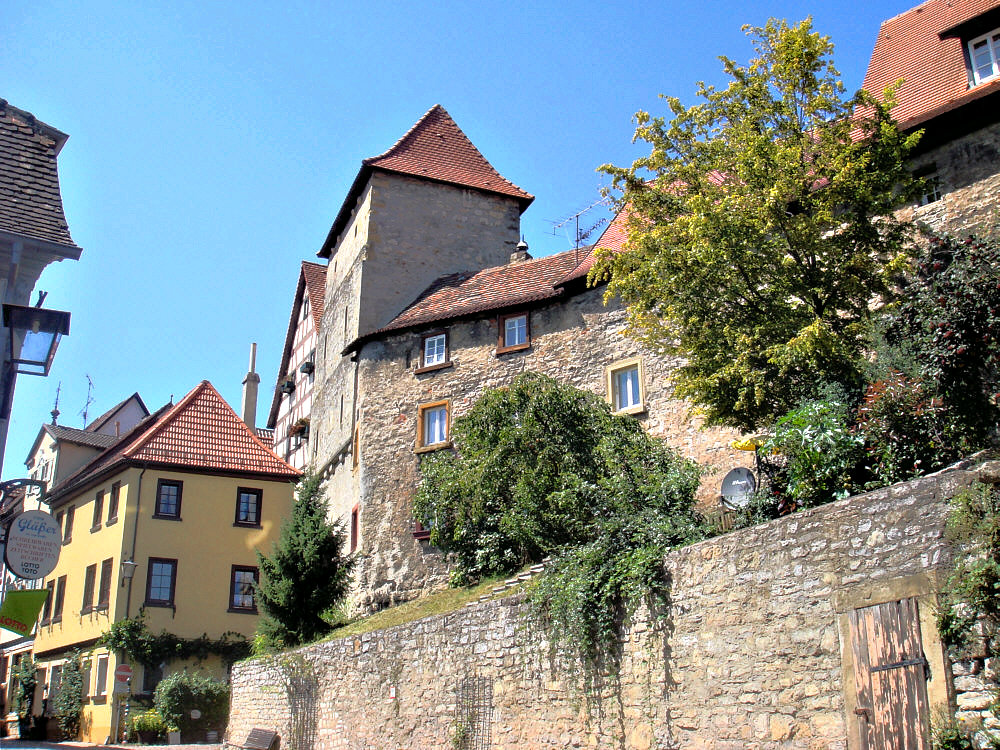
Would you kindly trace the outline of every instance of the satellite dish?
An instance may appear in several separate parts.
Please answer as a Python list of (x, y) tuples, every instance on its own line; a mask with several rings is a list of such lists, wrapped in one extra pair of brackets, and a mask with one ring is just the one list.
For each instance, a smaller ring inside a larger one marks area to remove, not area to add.
[(723, 502), (734, 507), (741, 507), (745, 506), (756, 489), (756, 480), (751, 470), (743, 467), (739, 467), (730, 471), (723, 479), (721, 490)]

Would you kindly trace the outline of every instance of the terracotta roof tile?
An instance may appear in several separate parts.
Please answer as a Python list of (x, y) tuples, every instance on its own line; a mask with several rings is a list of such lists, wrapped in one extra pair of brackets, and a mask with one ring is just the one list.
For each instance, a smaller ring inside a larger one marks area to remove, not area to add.
[(501, 176), (477, 149), (440, 104), (436, 104), (405, 134), (389, 150), (378, 156), (366, 159), (362, 162), (368, 166), (502, 194), (528, 201), (534, 199), (531, 195)]
[[(862, 87), (878, 96), (889, 85), (902, 77), (904, 83), (897, 95), (898, 105), (892, 114), (903, 127), (911, 127), (937, 115), (973, 100), (1000, 90), (996, 82), (971, 88), (963, 46), (967, 41), (951, 31), (956, 27), (1000, 6), (1000, 0), (930, 0), (882, 23)], [(990, 31), (984, 28), (979, 33)]]
[(11, 106), (0, 98), (0, 230), (73, 248), (77, 247), (70, 235), (62, 204), (57, 167), (57, 153), (68, 136), (35, 119), (33, 115)]
[(117, 466), (146, 462), (189, 470), (217, 471), (253, 475), (266, 475), (278, 478), (296, 479), (301, 473), (277, 456), (237, 415), (208, 381), (203, 381), (176, 404), (168, 404), (144, 419), (114, 445), (55, 487), (50, 494), (50, 501), (56, 503), (105, 471)]
[(363, 160), (361, 169), (355, 179), (318, 255), (322, 257), (330, 257), (340, 234), (346, 226), (359, 197), (374, 170), (378, 170), (446, 183), (507, 196), (517, 200), (522, 213), (533, 200), (533, 196), (500, 175), (462, 131), (443, 107), (439, 104), (434, 106), (417, 121), (411, 129), (383, 154)]
[(582, 253), (571, 250), (559, 254), (486, 269), (476, 272), (453, 274), (439, 278), (409, 306), (378, 333), (401, 329), (534, 302), (561, 296), (562, 292), (554, 286), (576, 266)]
[(310, 302), (310, 310), (313, 318), (314, 330), (319, 331), (325, 302), (325, 294), (327, 266), (303, 260), (301, 270), (305, 283), (305, 288), (308, 293)]

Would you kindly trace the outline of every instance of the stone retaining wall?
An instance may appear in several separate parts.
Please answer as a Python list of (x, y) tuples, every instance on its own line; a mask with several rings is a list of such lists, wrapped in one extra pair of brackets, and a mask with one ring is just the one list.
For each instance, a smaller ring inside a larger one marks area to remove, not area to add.
[(673, 599), (667, 636), (655, 637), (646, 618), (637, 617), (627, 634), (619, 682), (605, 687), (596, 711), (585, 711), (561, 661), (552, 655), (544, 632), (533, 624), (522, 598), (513, 596), (382, 631), (312, 646), (288, 658), (245, 661), (234, 669), (229, 741), (239, 743), (254, 726), (279, 731), (284, 748), (448, 748), (456, 732), (470, 732), (496, 750), (585, 747), (746, 749), (751, 748), (853, 749), (856, 725), (846, 611), (914, 595), (920, 604), (921, 630), (931, 676), (927, 686), (932, 707), (953, 701), (953, 682), (933, 625), (932, 607), (949, 554), (942, 534), (946, 502), (957, 489), (997, 466), (991, 463), (977, 470), (957, 470), (862, 495), (693, 545), (668, 556)]

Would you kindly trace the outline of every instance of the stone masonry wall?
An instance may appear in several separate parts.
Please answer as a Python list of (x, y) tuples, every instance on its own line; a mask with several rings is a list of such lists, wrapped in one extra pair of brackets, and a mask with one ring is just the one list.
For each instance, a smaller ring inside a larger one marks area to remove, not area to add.
[[(942, 530), (946, 499), (978, 476), (976, 471), (956, 470), (848, 499), (693, 545), (668, 556), (673, 591), (666, 638), (652, 637), (649, 623), (639, 615), (627, 633), (619, 683), (605, 689), (601, 709), (588, 717), (559, 658), (552, 655), (544, 632), (534, 625), (520, 596), (472, 605), (459, 611), (360, 636), (314, 645), (289, 656), (243, 662), (234, 668), (228, 742), (241, 743), (253, 726), (278, 730), (284, 746), (296, 750), (294, 732), (316, 750), (347, 748), (448, 748), (462, 708), (456, 691), (475, 677), (482, 687), (479, 734), (493, 750), (512, 750), (580, 747), (823, 750), (854, 748), (855, 721), (845, 609), (919, 596), (923, 647), (930, 665), (930, 708), (948, 705), (951, 678), (930, 615), (941, 567), (950, 561)], [(314, 670), (314, 678), (295, 665), (296, 658)], [(288, 691), (289, 676), (297, 678), (299, 688)]]
[(705, 506), (716, 506), (723, 475), (736, 465), (752, 465), (752, 457), (728, 447), (737, 433), (730, 430), (702, 429), (700, 421), (690, 415), (690, 405), (673, 397), (668, 378), (678, 359), (653, 354), (623, 334), (626, 313), (617, 302), (604, 306), (601, 289), (592, 289), (530, 312), (531, 348), (497, 355), (497, 316), (448, 325), (451, 367), (421, 374), (413, 372), (420, 362), (421, 331), (392, 336), (366, 345), (360, 356), (359, 412), (360, 416), (361, 544), (356, 577), (360, 594), (358, 602), (364, 609), (410, 598), (429, 588), (443, 583), (447, 572), (442, 556), (426, 543), (414, 539), (413, 498), (420, 478), (418, 454), (414, 453), (419, 404), (449, 399), (452, 421), (468, 411), (485, 389), (504, 385), (524, 371), (539, 372), (606, 397), (606, 368), (619, 360), (641, 355), (645, 412), (636, 416), (652, 434), (664, 437), (682, 453), (707, 467), (700, 498)]

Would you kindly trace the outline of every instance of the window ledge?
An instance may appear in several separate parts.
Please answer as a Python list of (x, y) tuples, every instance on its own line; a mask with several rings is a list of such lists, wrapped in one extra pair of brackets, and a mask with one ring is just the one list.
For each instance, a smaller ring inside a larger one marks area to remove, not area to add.
[(149, 607), (156, 607), (163, 608), (176, 609), (175, 605), (171, 602), (159, 601), (154, 601), (146, 600), (142, 606)]
[(646, 408), (644, 404), (638, 404), (633, 406), (620, 409), (613, 413), (617, 415), (637, 415), (646, 413)]
[(243, 528), (262, 529), (262, 524), (260, 523), (234, 522), (233, 525), (234, 527)]
[(49, 624), (53, 625), (61, 623), (62, 619), (62, 615), (58, 615), (60, 616), (53, 617)]
[(259, 611), (255, 608), (253, 609), (243, 608), (239, 608), (231, 607), (227, 609), (228, 613), (242, 614), (257, 615)]
[(448, 361), (431, 365), (419, 367), (413, 370), (414, 374), (422, 374), (452, 367), (453, 363), (450, 359)]
[(510, 346), (499, 347), (495, 350), (497, 355), (530, 349), (532, 343), (528, 342), (527, 343)]
[(154, 513), (152, 517), (155, 519), (164, 520), (175, 521), (179, 521), (183, 520), (179, 516), (167, 515), (158, 514)]
[(452, 447), (453, 444), (451, 440), (450, 440), (425, 446), (419, 446), (414, 449), (414, 453), (418, 454), (427, 453)]
[(421, 530), (417, 531), (413, 531), (413, 538), (419, 541), (425, 541), (429, 540), (431, 534), (431, 530)]
[(107, 701), (107, 695), (97, 695), (90, 698), (91, 702), (95, 704), (105, 704)]

